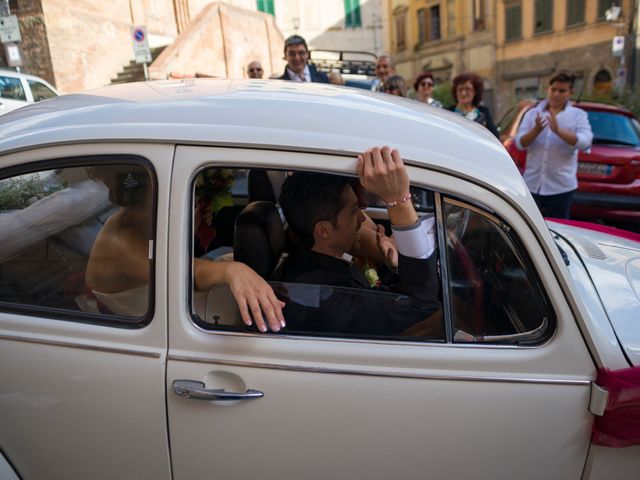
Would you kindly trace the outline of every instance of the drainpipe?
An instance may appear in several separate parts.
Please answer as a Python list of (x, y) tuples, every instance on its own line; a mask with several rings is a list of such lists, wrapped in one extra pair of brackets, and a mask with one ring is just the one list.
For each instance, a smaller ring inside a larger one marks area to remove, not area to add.
[(637, 60), (638, 50), (640, 47), (638, 37), (638, 25), (640, 13), (638, 10), (638, 0), (634, 0), (633, 13), (630, 36), (631, 36), (631, 43), (632, 47), (629, 70), (630, 71), (629, 80), (629, 84), (632, 90), (636, 87), (636, 82), (640, 75), (638, 62)]

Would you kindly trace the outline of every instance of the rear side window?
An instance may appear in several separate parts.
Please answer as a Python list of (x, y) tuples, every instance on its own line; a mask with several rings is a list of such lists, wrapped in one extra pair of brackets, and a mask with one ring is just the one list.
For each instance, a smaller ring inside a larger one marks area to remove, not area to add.
[(606, 112), (594, 111), (587, 112), (593, 133), (593, 144), (600, 144), (623, 145), (636, 146), (640, 144), (640, 138), (631, 118), (623, 115)]
[(35, 102), (37, 102), (57, 96), (52, 90), (42, 83), (37, 81), (29, 80), (28, 79), (28, 83), (32, 93)]
[(0, 97), (13, 100), (25, 101), (27, 100), (26, 95), (21, 83), (20, 79), (11, 77), (0, 76)]
[(67, 318), (79, 317), (100, 319), (110, 317), (116, 321), (137, 323), (151, 315), (151, 285), (154, 205), (153, 198), (154, 185), (151, 173), (145, 165), (120, 160), (120, 163), (96, 163), (89, 161), (84, 165), (47, 169), (14, 175), (0, 180), (0, 309), (33, 312), (40, 315)]
[(549, 303), (541, 288), (539, 280), (518, 240), (508, 226), (495, 217), (474, 207), (452, 199), (445, 199), (443, 212), (446, 225), (446, 269), (448, 277), (450, 308), (455, 342), (475, 342), (533, 344), (546, 339), (551, 332), (552, 315)]

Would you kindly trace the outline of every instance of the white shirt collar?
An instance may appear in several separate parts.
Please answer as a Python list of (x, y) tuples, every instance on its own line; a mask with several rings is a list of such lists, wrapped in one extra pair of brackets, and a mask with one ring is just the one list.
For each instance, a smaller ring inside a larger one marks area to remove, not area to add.
[(289, 78), (293, 81), (300, 82), (311, 82), (311, 77), (309, 65), (305, 65), (304, 74), (304, 78), (299, 75), (292, 70), (287, 66), (287, 70)]

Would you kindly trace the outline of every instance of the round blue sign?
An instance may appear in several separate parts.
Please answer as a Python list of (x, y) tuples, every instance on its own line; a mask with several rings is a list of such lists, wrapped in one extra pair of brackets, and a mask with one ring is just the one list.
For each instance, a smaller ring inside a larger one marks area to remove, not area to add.
[(136, 29), (133, 34), (134, 38), (137, 42), (141, 42), (144, 40), (145, 36), (145, 35), (144, 31), (140, 29)]

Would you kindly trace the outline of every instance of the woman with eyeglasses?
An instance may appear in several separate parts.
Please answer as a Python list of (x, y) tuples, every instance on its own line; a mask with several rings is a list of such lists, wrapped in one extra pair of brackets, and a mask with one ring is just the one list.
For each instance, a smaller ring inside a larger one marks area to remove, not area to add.
[(403, 97), (407, 97), (407, 89), (406, 84), (402, 76), (396, 75), (392, 75), (385, 81), (382, 87), (382, 92), (394, 95)]
[(453, 78), (452, 91), (453, 97), (456, 103), (447, 109), (483, 125), (497, 137), (499, 137), (499, 133), (492, 117), (490, 110), (485, 106), (481, 105), (483, 90), (483, 83), (481, 78), (475, 74), (470, 72), (459, 75)]
[(440, 108), (444, 108), (441, 102), (433, 98), (432, 95), (434, 84), (434, 76), (429, 72), (421, 72), (416, 78), (413, 85), (416, 95), (415, 99), (420, 102)]

